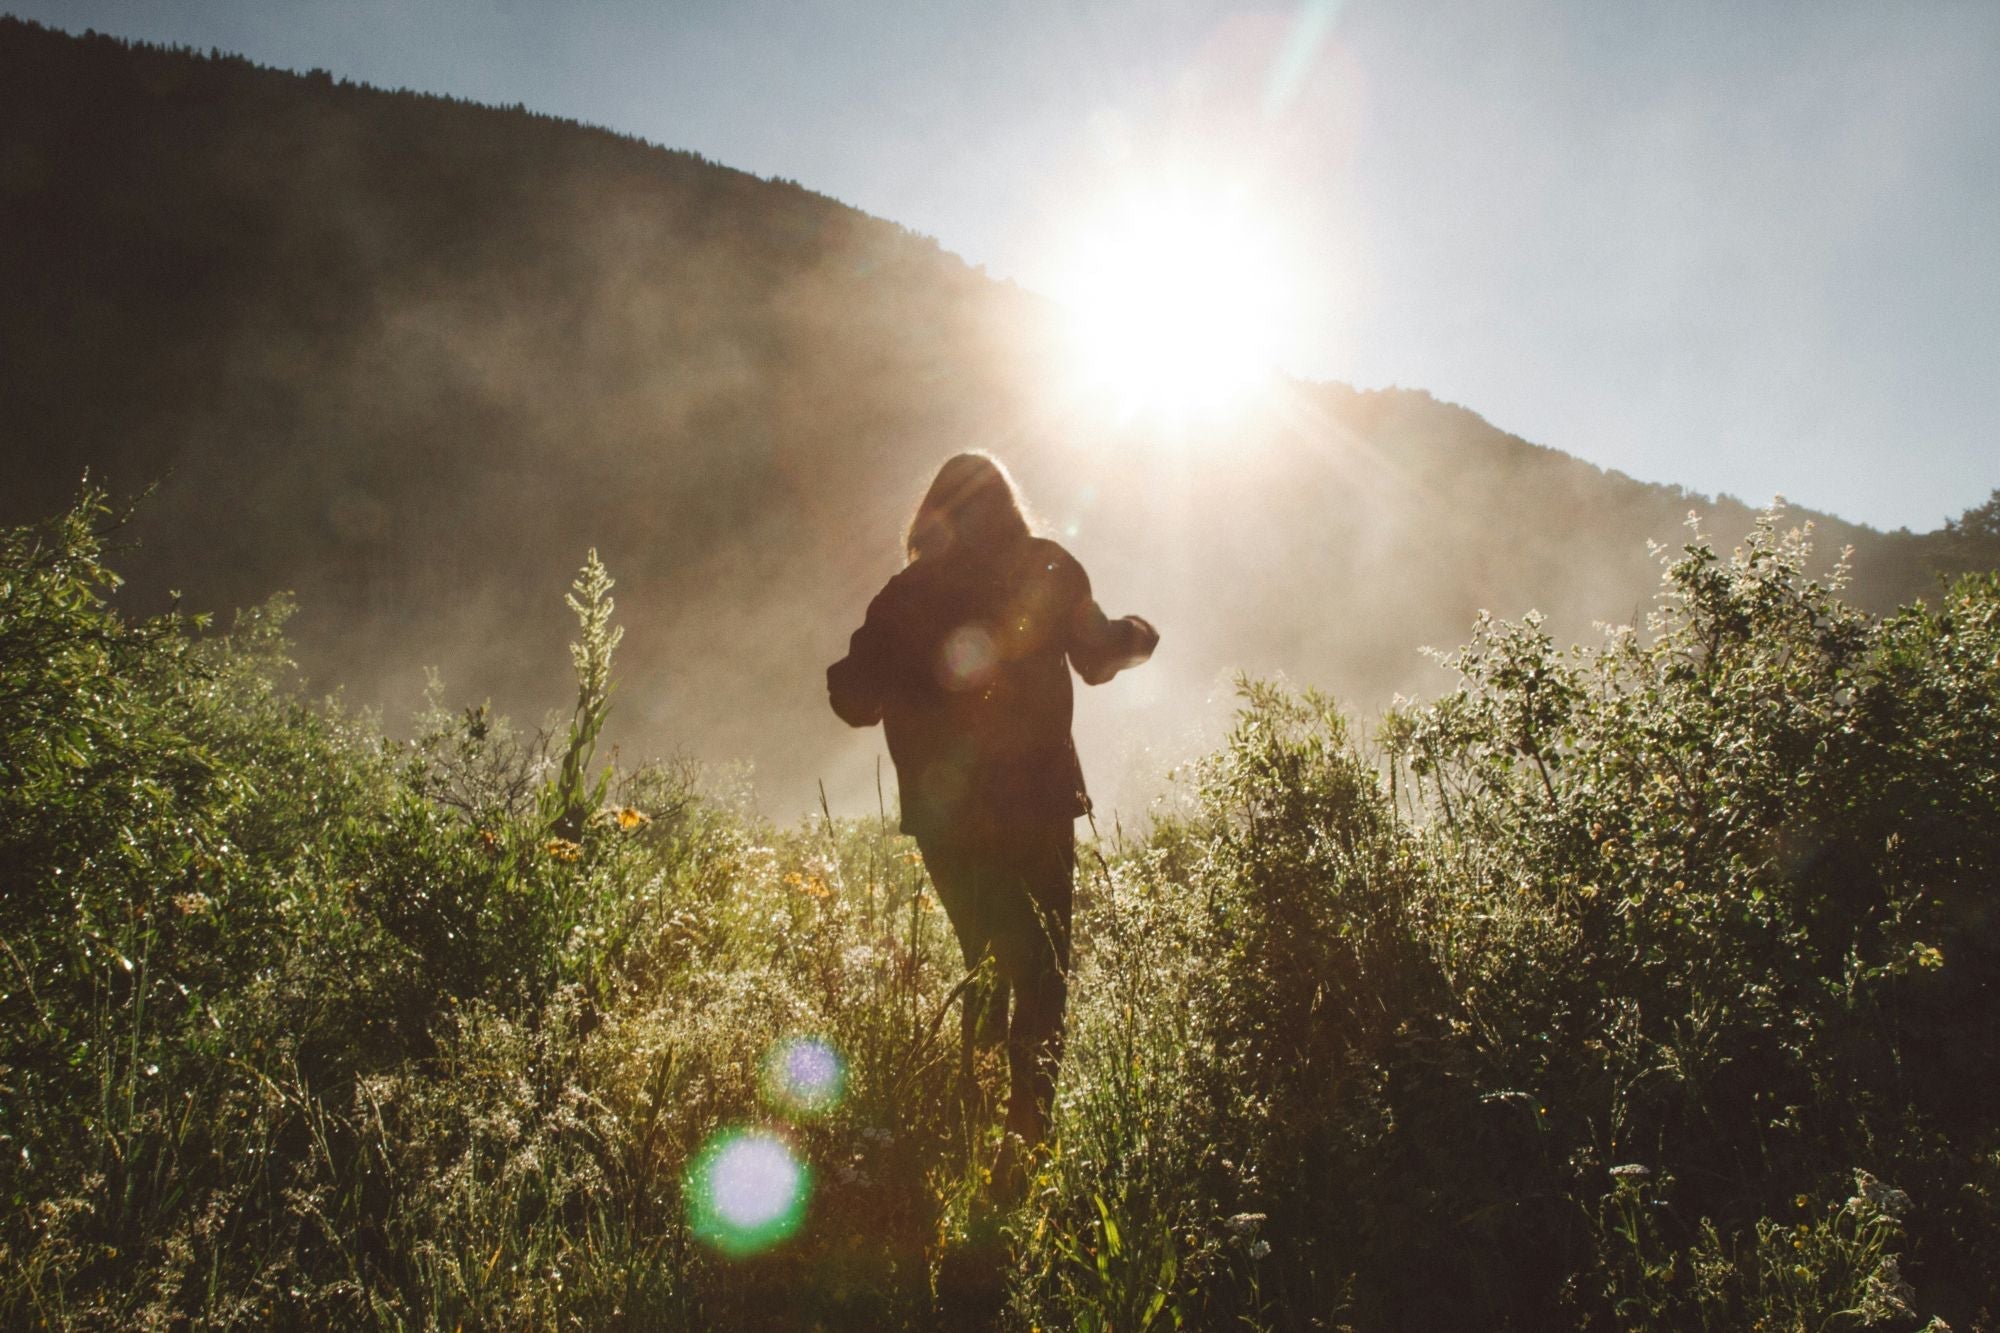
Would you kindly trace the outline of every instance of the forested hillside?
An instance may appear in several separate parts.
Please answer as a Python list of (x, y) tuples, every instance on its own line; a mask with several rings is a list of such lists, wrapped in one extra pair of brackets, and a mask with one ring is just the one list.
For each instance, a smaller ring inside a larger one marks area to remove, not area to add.
[[(10, 462), (0, 518), (24, 522), (66, 506), (85, 470), (121, 495), (159, 484), (130, 527), (128, 605), (225, 611), (296, 591), (295, 650), (315, 684), (406, 716), (435, 665), (451, 698), (526, 714), (561, 692), (561, 606), (535, 591), (590, 545), (621, 573), (630, 628), (615, 739), (632, 749), (753, 763), (772, 810), (796, 813), (824, 777), (842, 810), (874, 805), (874, 738), (847, 734), (823, 707), (820, 674), (897, 558), (897, 533), (931, 468), (952, 450), (989, 447), (1013, 465), (1048, 529), (1076, 549), (1113, 612), (1143, 611), (1165, 631), (1148, 678), (1084, 701), (1083, 742), (1099, 790), (1133, 813), (1166, 767), (1220, 734), (1230, 674), (1245, 668), (1333, 687), (1365, 709), (1449, 683), (1416, 650), (1460, 640), (1477, 612), (1542, 610), (1567, 633), (1634, 614), (1658, 578), (1645, 541), (1678, 542), (1690, 507), (1727, 543), (1752, 522), (1745, 506), (1638, 483), (1517, 439), (1420, 392), (1292, 383), (1238, 420), (1177, 429), (1108, 414), (1068, 386), (1058, 314), (1041, 299), (985, 277), (923, 238), (798, 187), (549, 117), (258, 69), (242, 60), (67, 36), (0, 18), (0, 421)], [(1855, 544), (1853, 596), (1879, 610), (1934, 588), (1943, 538), (1874, 533), (1821, 517), (1821, 552)]]

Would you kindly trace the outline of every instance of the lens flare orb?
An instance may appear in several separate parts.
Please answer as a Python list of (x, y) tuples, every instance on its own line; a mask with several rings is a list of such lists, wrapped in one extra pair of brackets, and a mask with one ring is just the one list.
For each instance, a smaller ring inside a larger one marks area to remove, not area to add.
[(946, 688), (956, 691), (968, 691), (984, 685), (991, 676), (998, 656), (994, 635), (984, 625), (964, 625), (952, 631), (945, 639), (940, 651), (939, 674)]
[(766, 1131), (739, 1129), (723, 1131), (710, 1140), (689, 1171), (686, 1190), (691, 1226), (697, 1237), (727, 1256), (742, 1257), (761, 1251), (790, 1237), (803, 1221), (811, 1185), (809, 1170), (780, 1138)]
[(776, 1044), (763, 1062), (763, 1086), (766, 1099), (781, 1112), (806, 1119), (823, 1115), (837, 1107), (845, 1094), (847, 1069), (838, 1051), (828, 1041), (815, 1037), (796, 1037)]

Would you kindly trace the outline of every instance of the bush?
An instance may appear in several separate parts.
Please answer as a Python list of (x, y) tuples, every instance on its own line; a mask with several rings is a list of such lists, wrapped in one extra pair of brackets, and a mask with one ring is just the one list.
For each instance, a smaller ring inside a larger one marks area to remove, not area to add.
[[(1081, 862), (1070, 1034), (1053, 1143), (1021, 1208), (997, 1216), (982, 1200), (1003, 1071), (990, 1059), (957, 1087), (956, 954), (913, 848), (881, 819), (771, 828), (698, 791), (684, 765), (591, 770), (610, 696), (611, 580), (592, 559), (577, 582), (579, 696), (566, 728), (534, 736), (434, 695), (408, 743), (297, 691), (276, 600), (220, 635), (183, 616), (128, 623), (112, 607), (103, 498), (88, 493), (72, 514), (0, 539), (0, 1323), (37, 1326), (836, 1327), (1719, 1328), (1984, 1327), (2000, 1300), (1987, 1256), (2000, 1241), (2000, 1137), (1980, 1094), (1995, 1084), (2000, 843), (2000, 583), (1988, 575), (1878, 622), (1807, 576), (1805, 540), (1767, 523), (1726, 560), (1697, 539), (1672, 559), (1652, 623), (1562, 651), (1535, 620), (1479, 624), (1450, 696), (1393, 710), (1365, 741), (1329, 700), (1249, 683), (1230, 743), (1192, 774), (1190, 812)], [(732, 1258), (690, 1224), (702, 1154), (746, 1129), (785, 1146), (812, 1190), (804, 1227), (784, 1246)], [(807, 1105), (772, 1088), (767, 1054), (804, 1037), (844, 1060), (846, 1095)]]
[[(1204, 770), (1199, 813), (1113, 866), (1090, 932), (1060, 1155), (1049, 1177), (1023, 1307), (1046, 1321), (1089, 1302), (1137, 1327), (1151, 1304), (1206, 1327), (1244, 1316), (1286, 1327), (1916, 1327), (1919, 1309), (1971, 1321), (2000, 1304), (1993, 1278), (1995, 1127), (1977, 1103), (1996, 1078), (1993, 874), (2000, 845), (2000, 590), (1990, 575), (1877, 623), (1805, 575), (1806, 543), (1768, 521), (1728, 560), (1697, 539), (1674, 558), (1647, 632), (1612, 630), (1600, 648), (1559, 650), (1537, 621), (1483, 623), (1457, 655), (1458, 691), (1385, 718), (1373, 765), (1326, 701), (1250, 685), (1231, 745)], [(1858, 1168), (1904, 1187), (1896, 1213), (1837, 1202)], [(1136, 1233), (1156, 1237), (1135, 1279), (1120, 1270)]]

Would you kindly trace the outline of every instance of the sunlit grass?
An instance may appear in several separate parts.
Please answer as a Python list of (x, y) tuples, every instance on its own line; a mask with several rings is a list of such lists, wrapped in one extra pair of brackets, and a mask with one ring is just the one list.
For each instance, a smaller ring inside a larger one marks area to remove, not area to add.
[(251, 616), (228, 643), (110, 613), (86, 514), (40, 545), (0, 538), (1, 865), (18, 873), (0, 907), (8, 1207), (0, 1213), (0, 1322), (9, 1326), (752, 1329), (1474, 1327), (1916, 1327), (2000, 1302), (1986, 1259), (2000, 1242), (2000, 1151), (1985, 1104), (1959, 1091), (1994, 1081), (1985, 896), (2000, 854), (1993, 716), (2000, 706), (2000, 587), (1988, 581), (1879, 625), (1804, 580), (1798, 543), (1760, 531), (1732, 561), (1695, 547), (1678, 562), (1652, 638), (1616, 634), (1592, 651), (1559, 650), (1534, 622), (1480, 625), (1452, 697), (1395, 711), (1365, 738), (1327, 700), (1251, 685), (1229, 742), (1194, 769), (1183, 813), (1116, 847), (1081, 849), (1068, 1036), (1053, 1136), (1018, 1206), (989, 1197), (1005, 1062), (986, 1058), (962, 1087), (951, 1001), (963, 967), (919, 860), (888, 818), (774, 827), (715, 799), (672, 765), (609, 774), (593, 812), (554, 836), (538, 784), (600, 786), (561, 735), (533, 740), (482, 714), (434, 708), (407, 743), (288, 695), (273, 618)]

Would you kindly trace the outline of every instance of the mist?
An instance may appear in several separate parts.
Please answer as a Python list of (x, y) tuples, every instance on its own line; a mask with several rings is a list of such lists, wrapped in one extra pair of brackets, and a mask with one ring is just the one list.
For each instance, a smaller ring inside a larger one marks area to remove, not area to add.
[[(867, 814), (895, 799), (879, 731), (849, 732), (826, 709), (823, 674), (900, 558), (901, 530), (937, 463), (963, 448), (989, 449), (1012, 468), (1042, 529), (1080, 557), (1107, 612), (1145, 614), (1164, 634), (1152, 664), (1078, 698), (1078, 742), (1103, 826), (1136, 824), (1228, 725), (1239, 672), (1328, 688), (1359, 718), (1451, 683), (1420, 649), (1457, 645), (1478, 613), (1545, 612), (1560, 636), (1642, 616), (1659, 576), (1647, 541), (1680, 542), (1690, 508), (1727, 547), (1753, 522), (1747, 506), (1638, 482), (1522, 440), (1426, 393), (1274, 379), (1255, 403), (1219, 419), (1171, 424), (1109, 411), (1065, 375), (1060, 309), (985, 275), (922, 236), (808, 191), (551, 118), (354, 85), (0, 21), (0, 228), (6, 232), (0, 409), (14, 443), (0, 519), (22, 522), (60, 510), (84, 474), (126, 496), (158, 484), (131, 523), (126, 607), (231, 613), (282, 590), (296, 595), (295, 653), (310, 690), (382, 712), (392, 729), (419, 706), (431, 667), (452, 707), (485, 702), (531, 726), (571, 701), (563, 591), (593, 546), (616, 577), (621, 646), (608, 740), (629, 758), (678, 753), (750, 781), (762, 811), (787, 821), (827, 797), (836, 814)], [(1884, 535), (1819, 516), (1824, 555), (1857, 544), (1856, 595), (1885, 606), (1929, 584), (1909, 535)]]

